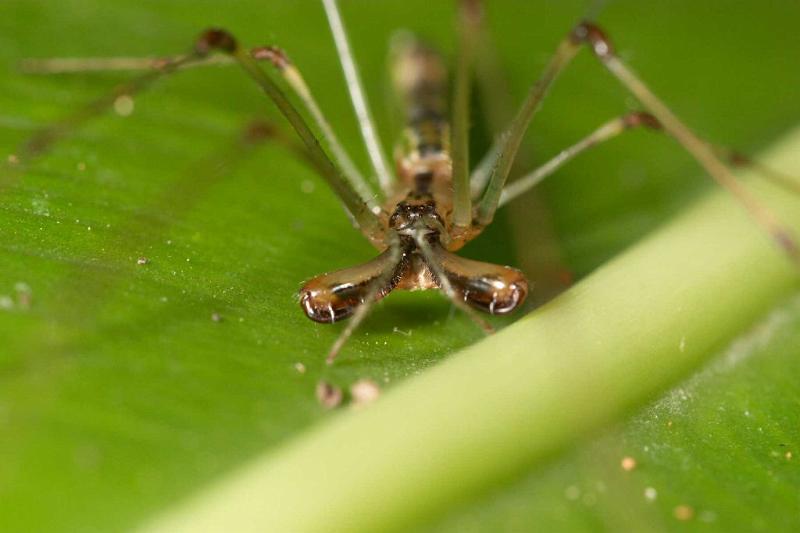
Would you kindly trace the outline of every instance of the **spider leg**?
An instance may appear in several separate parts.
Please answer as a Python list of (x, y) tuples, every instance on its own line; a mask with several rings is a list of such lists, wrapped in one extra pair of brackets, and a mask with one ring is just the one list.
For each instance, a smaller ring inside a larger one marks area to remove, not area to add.
[(323, 0), (323, 4), (334, 39), (350, 97), (368, 153), (379, 183), (384, 195), (390, 194), (394, 183), (394, 178), (391, 172), (367, 102), (359, 75), (349, 43), (336, 0)]
[(610, 140), (624, 132), (637, 127), (643, 126), (658, 130), (660, 126), (656, 119), (647, 113), (639, 112), (634, 112), (610, 120), (588, 135), (573, 145), (561, 151), (554, 157), (529, 173), (505, 186), (497, 207), (501, 207), (534, 187), (581, 153), (597, 145)]
[[(280, 48), (273, 46), (261, 46), (251, 49), (249, 54), (259, 61), (268, 61), (275, 67), (316, 125), (345, 177), (374, 212), (380, 210), (375, 194), (342, 145), (319, 106), (299, 69)], [(167, 57), (105, 57), (25, 59), (20, 62), (20, 69), (27, 74), (71, 74), (87, 72), (132, 71), (143, 70), (168, 74), (164, 70), (174, 64), (170, 69), (175, 71), (198, 67), (235, 65), (236, 61), (229, 56), (217, 55), (195, 58), (187, 61), (185, 55)], [(57, 137), (62, 136), (94, 116), (102, 113), (114, 104), (120, 96), (131, 97), (151, 83), (152, 72), (142, 76), (149, 80), (143, 84), (137, 83), (138, 79), (116, 88), (114, 92), (117, 98), (104, 97), (99, 101), (88, 105), (97, 112), (81, 113), (82, 117), (73, 117), (61, 125), (56, 124), (42, 130), (43, 138), (52, 137), (49, 142), (38, 141), (39, 152)], [(60, 136), (53, 135), (55, 129), (60, 130)]]
[(559, 44), (553, 57), (538, 80), (533, 86), (507, 131), (501, 139), (486, 188), (476, 210), (476, 225), (484, 226), (491, 222), (500, 201), (507, 177), (523, 136), (547, 92), (561, 72), (567, 67), (583, 45), (587, 45), (601, 62), (659, 123), (664, 131), (676, 139), (695, 159), (717, 183), (731, 193), (773, 240), (795, 263), (800, 264), (800, 248), (789, 230), (739, 182), (715, 154), (713, 149), (693, 133), (642, 81), (616, 54), (609, 40), (598, 27), (590, 23), (581, 23)]
[(298, 134), (325, 180), (344, 205), (346, 209), (367, 237), (378, 247), (384, 246), (384, 231), (380, 219), (360, 197), (356, 191), (344, 177), (340, 169), (329, 157), (322, 147), (319, 140), (310, 128), (295, 106), (289, 101), (284, 93), (261, 68), (257, 60), (252, 57), (249, 52), (240, 46), (232, 35), (224, 30), (212, 29), (202, 33), (195, 46), (196, 53), (204, 56), (216, 51), (224, 53), (233, 58), (276, 106)]
[[(608, 121), (590, 134), (571, 146), (563, 150), (548, 161), (505, 187), (500, 198), (498, 208), (503, 206), (530, 190), (540, 183), (578, 155), (589, 149), (612, 139), (625, 132), (635, 128), (644, 126), (652, 130), (661, 130), (661, 125), (653, 116), (645, 112), (633, 112)], [(800, 193), (800, 184), (793, 178), (763, 165), (732, 149), (715, 145), (710, 145), (718, 157), (728, 162), (731, 166), (752, 168), (757, 174), (782, 187), (796, 194)]]
[(306, 282), (300, 291), (300, 304), (307, 316), (316, 322), (331, 323), (350, 317), (350, 321), (329, 350), (326, 360), (328, 364), (332, 364), (342, 347), (366, 317), (376, 301), (388, 294), (395, 286), (398, 274), (403, 265), (403, 251), (398, 241), (395, 238), (381, 255), (365, 264), (318, 276)]
[(472, 201), (470, 187), (469, 164), (469, 112), (472, 62), (475, 51), (477, 35), (475, 31), (479, 14), (470, 3), (461, 2), (458, 16), (458, 47), (453, 94), (452, 133), (452, 157), (453, 165), (452, 172), (453, 194), (453, 224), (458, 228), (468, 229), (472, 224)]
[[(473, 203), (477, 203), (486, 185), (497, 155), (500, 135), (514, 116), (516, 104), (509, 97), (512, 92), (506, 71), (489, 27), (484, 3), (479, 0), (460, 0), (463, 6), (472, 16), (465, 20), (471, 24), (469, 28), (477, 44), (474, 50), (474, 71), (477, 95), (489, 139), (495, 139), (490, 148), (473, 171), (470, 178), (470, 187)], [(517, 259), (531, 280), (535, 282), (536, 291), (530, 296), (535, 303), (543, 304), (561, 292), (568, 286), (572, 276), (564, 258), (562, 241), (558, 238), (552, 218), (551, 209), (540, 194), (533, 192), (526, 196), (525, 205), (513, 208), (508, 215), (512, 222), (512, 239), (524, 241), (525, 246), (517, 246)], [(513, 178), (536, 165), (531, 144), (526, 142), (517, 151), (510, 177)]]
[(485, 333), (490, 334), (494, 332), (492, 325), (478, 314), (467, 302), (467, 298), (455, 288), (449, 276), (443, 267), (436, 251), (423, 232), (419, 231), (414, 233), (414, 239), (420, 252), (437, 281), (439, 286), (445, 294), (456, 306), (467, 314)]
[(118, 87), (107, 95), (89, 104), (75, 113), (35, 134), (26, 145), (23, 154), (36, 155), (45, 149), (53, 142), (76, 128), (88, 120), (104, 112), (122, 97), (128, 97), (141, 91), (161, 77), (192, 64), (205, 62), (212, 51), (218, 50), (226, 53), (245, 70), (273, 101), (297, 132), (308, 150), (311, 159), (365, 234), (376, 244), (382, 244), (383, 230), (376, 214), (358, 194), (323, 150), (319, 141), (300, 114), (283, 93), (261, 69), (253, 58), (239, 46), (231, 35), (221, 30), (209, 30), (203, 34), (189, 54), (168, 58), (157, 64), (157, 68)]
[(267, 60), (276, 68), (292, 91), (300, 100), (320, 131), (342, 172), (373, 212), (380, 213), (380, 208), (373, 190), (356, 166), (339, 140), (333, 129), (317, 103), (300, 70), (289, 58), (283, 50), (274, 46), (252, 48), (251, 55), (256, 60)]
[(25, 72), (38, 73), (80, 72), (84, 69), (95, 71), (119, 69), (121, 62), (128, 66), (134, 62), (146, 63), (147, 72), (127, 82), (117, 86), (112, 91), (89, 103), (67, 116), (38, 130), (21, 147), (20, 154), (23, 159), (30, 159), (44, 153), (57, 141), (69, 135), (90, 120), (104, 113), (115, 106), (130, 105), (132, 97), (146, 89), (161, 77), (190, 66), (196, 66), (209, 62), (201, 55), (194, 51), (187, 54), (160, 59), (132, 60), (128, 58), (116, 58), (106, 61), (91, 59), (71, 59), (27, 60), (22, 62), (21, 67)]
[(796, 264), (800, 265), (800, 247), (791, 233), (775, 215), (745, 188), (715, 154), (711, 146), (702, 140), (676, 116), (616, 54), (613, 45), (600, 28), (591, 23), (581, 23), (574, 29), (569, 38), (572, 42), (589, 46), (593, 53), (614, 77), (658, 120), (665, 132), (676, 139), (695, 159), (717, 183), (733, 195), (759, 225), (770, 235), (773, 240)]
[(749, 157), (741, 152), (731, 148), (714, 144), (710, 144), (711, 148), (718, 157), (726, 161), (732, 166), (752, 169), (759, 176), (777, 185), (794, 194), (800, 194), (800, 181), (797, 177), (786, 174)]

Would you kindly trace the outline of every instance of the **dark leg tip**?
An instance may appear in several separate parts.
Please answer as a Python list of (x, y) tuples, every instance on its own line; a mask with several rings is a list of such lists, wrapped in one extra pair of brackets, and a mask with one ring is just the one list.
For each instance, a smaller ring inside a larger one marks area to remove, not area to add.
[(203, 32), (196, 42), (195, 49), (197, 53), (204, 56), (208, 54), (212, 51), (217, 50), (230, 54), (235, 52), (238, 46), (236, 40), (231, 34), (224, 30), (216, 28), (212, 28)]
[(745, 155), (739, 152), (731, 151), (728, 155), (728, 159), (730, 164), (734, 166), (740, 167), (744, 167), (752, 165), (752, 161)]
[(575, 27), (571, 34), (571, 40), (577, 44), (588, 44), (592, 49), (596, 56), (601, 59), (606, 59), (615, 55), (614, 49), (610, 41), (602, 30), (594, 24), (589, 22), (582, 22)]
[(623, 120), (626, 128), (630, 128), (643, 126), (651, 129), (658, 130), (663, 129), (661, 124), (652, 114), (645, 112), (634, 112), (625, 116)]
[(271, 123), (260, 120), (256, 120), (248, 124), (244, 130), (243, 141), (249, 144), (255, 144), (269, 138), (275, 137), (277, 134), (277, 129)]

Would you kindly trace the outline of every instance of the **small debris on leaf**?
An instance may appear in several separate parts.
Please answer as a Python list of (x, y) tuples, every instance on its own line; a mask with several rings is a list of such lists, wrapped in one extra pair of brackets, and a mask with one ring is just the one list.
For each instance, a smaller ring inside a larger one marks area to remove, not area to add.
[(32, 301), (32, 292), (30, 287), (27, 283), (23, 282), (17, 282), (14, 287), (16, 294), (17, 304), (20, 309), (26, 310), (30, 308)]
[(317, 384), (316, 391), (316, 397), (320, 404), (326, 409), (332, 409), (341, 404), (343, 396), (340, 388), (325, 381), (321, 381)]
[(222, 321), (222, 317), (219, 313), (215, 312), (214, 311), (211, 315), (211, 320), (216, 323), (218, 323)]
[(113, 104), (113, 108), (116, 113), (120, 116), (125, 117), (129, 116), (133, 113), (135, 105), (133, 99), (130, 95), (124, 94), (119, 96), (114, 100)]
[(301, 191), (304, 193), (309, 194), (314, 192), (315, 186), (314, 182), (310, 180), (303, 180), (301, 183)]
[(374, 402), (380, 395), (380, 389), (376, 382), (369, 379), (362, 379), (357, 381), (350, 386), (350, 392), (354, 405), (365, 405)]
[(681, 521), (688, 521), (694, 517), (694, 509), (687, 505), (683, 504), (675, 507), (673, 511), (673, 514), (675, 518)]
[(581, 492), (578, 486), (572, 485), (572, 486), (567, 487), (564, 492), (565, 496), (568, 500), (575, 501), (579, 499), (581, 495)]
[(145, 265), (149, 263), (149, 259), (143, 256), (142, 256), (137, 259), (137, 264), (140, 265)]
[(637, 465), (637, 461), (633, 457), (627, 456), (622, 459), (620, 464), (623, 470), (627, 471), (631, 471), (635, 469)]
[(306, 370), (306, 369), (305, 365), (301, 362), (296, 362), (294, 365), (294, 369), (300, 374), (305, 374)]
[(655, 488), (651, 487), (646, 487), (644, 491), (644, 496), (647, 501), (652, 502), (656, 500), (657, 498), (657, 492)]

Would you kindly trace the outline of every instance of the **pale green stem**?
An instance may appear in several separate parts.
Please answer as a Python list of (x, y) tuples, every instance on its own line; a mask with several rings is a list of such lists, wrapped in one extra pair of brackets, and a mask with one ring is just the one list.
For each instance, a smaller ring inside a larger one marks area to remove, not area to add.
[[(681, 378), (783, 298), (800, 288), (799, 272), (733, 199), (720, 189), (544, 307), (502, 331), (454, 355), (419, 376), (398, 385), (367, 409), (344, 412), (282, 447), (259, 457), (198, 494), (195, 498), (149, 525), (148, 531), (373, 531), (402, 530), (435, 516), (564, 449), (591, 430), (623, 416)], [(800, 228), (800, 201), (769, 183), (752, 179), (748, 184), (795, 232)], [(763, 158), (767, 163), (795, 175), (800, 169), (800, 133), (798, 129)]]

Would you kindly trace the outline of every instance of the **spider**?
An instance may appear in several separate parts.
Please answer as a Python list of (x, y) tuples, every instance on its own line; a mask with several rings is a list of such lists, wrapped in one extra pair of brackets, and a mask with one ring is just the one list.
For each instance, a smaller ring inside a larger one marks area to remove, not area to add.
[[(203, 31), (188, 54), (163, 59), (47, 60), (27, 64), (28, 70), (46, 71), (145, 68), (150, 71), (68, 118), (40, 131), (28, 143), (23, 153), (36, 154), (85, 120), (141, 90), (156, 79), (186, 67), (224, 61), (237, 63), (274, 103), (300, 137), (309, 159), (337, 196), (354, 223), (381, 254), (364, 264), (318, 276), (304, 283), (298, 294), (301, 308), (311, 320), (327, 324), (350, 318), (325, 359), (330, 364), (376, 302), (394, 290), (439, 289), (487, 333), (493, 329), (479, 313), (506, 314), (517, 310), (525, 300), (529, 290), (525, 276), (515, 268), (466, 259), (453, 253), (480, 234), (492, 221), (498, 208), (535, 186), (579, 154), (632, 128), (645, 127), (673, 136), (717, 183), (729, 191), (794, 262), (800, 262), (800, 252), (792, 236), (775, 217), (741, 186), (721, 159), (737, 164), (748, 163), (741, 155), (706, 143), (684, 125), (616, 53), (606, 33), (590, 20), (580, 22), (565, 36), (507, 128), (472, 172), (468, 167), (468, 110), (473, 69), (483, 43), (483, 9), (479, 0), (459, 0), (457, 60), (452, 84), (443, 57), (411, 34), (398, 34), (391, 43), (394, 87), (405, 114), (406, 128), (392, 168), (387, 159), (372, 119), (336, 0), (322, 0), (378, 189), (377, 193), (347, 154), (297, 68), (283, 51), (275, 46), (244, 49), (230, 32), (220, 29)], [(643, 110), (616, 117), (530, 173), (507, 185), (507, 179), (527, 128), (549, 89), (583, 47), (587, 48), (641, 105)], [(272, 65), (294, 95), (295, 105), (261, 66), (262, 61)], [(321, 138), (308, 126), (310, 117)], [(452, 91), (452, 107), (447, 104)]]

